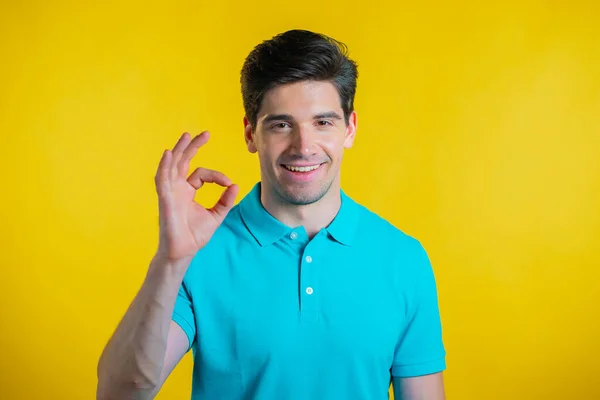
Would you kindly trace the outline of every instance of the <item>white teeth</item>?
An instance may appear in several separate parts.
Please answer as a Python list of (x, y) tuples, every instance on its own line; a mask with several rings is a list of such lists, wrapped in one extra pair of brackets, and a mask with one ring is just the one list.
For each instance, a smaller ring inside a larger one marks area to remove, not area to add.
[(298, 172), (308, 172), (316, 169), (320, 167), (320, 164), (316, 165), (310, 166), (295, 166), (285, 165), (286, 168), (291, 171)]

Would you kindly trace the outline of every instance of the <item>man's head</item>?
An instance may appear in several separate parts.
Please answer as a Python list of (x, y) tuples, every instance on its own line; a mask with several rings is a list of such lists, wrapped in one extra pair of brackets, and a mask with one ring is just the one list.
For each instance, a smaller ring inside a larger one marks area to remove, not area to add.
[(243, 100), (246, 114), (245, 121), (245, 137), (249, 151), (259, 153), (263, 188), (274, 192), (285, 202), (293, 204), (310, 204), (322, 198), (334, 184), (339, 188), (339, 171), (344, 149), (352, 146), (356, 128), (356, 114), (354, 110), (354, 98), (356, 90), (357, 68), (355, 63), (347, 57), (346, 48), (343, 44), (323, 35), (301, 30), (293, 30), (281, 34), (258, 45), (248, 56), (243, 66), (241, 78)]

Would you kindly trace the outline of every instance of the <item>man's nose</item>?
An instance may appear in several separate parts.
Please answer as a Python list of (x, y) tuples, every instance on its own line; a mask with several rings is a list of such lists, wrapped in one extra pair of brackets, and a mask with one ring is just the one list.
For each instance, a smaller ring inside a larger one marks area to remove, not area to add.
[(303, 126), (297, 126), (293, 133), (293, 146), (295, 151), (300, 155), (307, 156), (315, 153), (314, 148), (315, 143), (315, 139), (313, 130), (309, 127)]

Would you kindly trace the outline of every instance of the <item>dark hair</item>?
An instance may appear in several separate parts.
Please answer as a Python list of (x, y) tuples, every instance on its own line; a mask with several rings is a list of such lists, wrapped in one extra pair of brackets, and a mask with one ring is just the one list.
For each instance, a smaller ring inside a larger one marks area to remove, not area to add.
[(354, 99), (358, 74), (356, 63), (348, 58), (348, 53), (346, 45), (325, 35), (303, 30), (290, 30), (263, 42), (255, 47), (245, 60), (241, 73), (242, 96), (246, 115), (252, 126), (256, 126), (258, 112), (260, 108), (264, 94), (269, 90), (278, 85), (308, 80), (315, 81), (330, 81), (337, 89), (347, 125), (349, 116), (354, 109)]

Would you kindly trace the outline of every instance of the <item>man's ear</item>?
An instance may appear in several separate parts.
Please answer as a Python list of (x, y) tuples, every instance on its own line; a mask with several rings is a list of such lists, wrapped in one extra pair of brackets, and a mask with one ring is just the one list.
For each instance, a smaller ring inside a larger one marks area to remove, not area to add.
[(344, 148), (351, 148), (353, 145), (356, 133), (358, 120), (357, 122), (357, 115), (356, 111), (353, 111), (350, 115), (348, 124), (346, 128), (346, 135), (344, 141)]
[(255, 143), (255, 137), (252, 126), (251, 125), (247, 117), (245, 115), (243, 120), (244, 126), (244, 136), (248, 150), (251, 153), (256, 153), (257, 151), (257, 147)]

